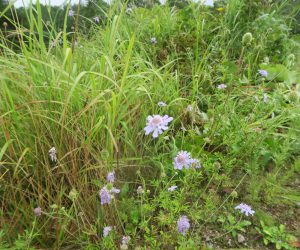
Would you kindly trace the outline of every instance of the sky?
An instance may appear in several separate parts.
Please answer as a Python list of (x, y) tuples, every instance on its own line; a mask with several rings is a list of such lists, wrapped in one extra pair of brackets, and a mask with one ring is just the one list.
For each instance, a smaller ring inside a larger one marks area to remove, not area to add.
[[(39, 1), (43, 4), (50, 3), (52, 5), (58, 5), (58, 6), (63, 4), (64, 2), (68, 2), (68, 0), (41, 0)], [(30, 1), (31, 0), (16, 0), (15, 4), (15, 7), (27, 6)], [(205, 4), (210, 5), (212, 5), (213, 4), (213, 0), (204, 0)], [(80, 1), (78, 0), (71, 0), (71, 2), (72, 4), (77, 3)], [(85, 0), (81, 0), (81, 2), (85, 2)], [(36, 0), (32, 0), (34, 4), (35, 1)], [(108, 2), (110, 1), (108, 0), (104, 0)], [(162, 2), (165, 0), (159, 0)], [(198, 1), (200, 0), (196, 0), (194, 1)]]

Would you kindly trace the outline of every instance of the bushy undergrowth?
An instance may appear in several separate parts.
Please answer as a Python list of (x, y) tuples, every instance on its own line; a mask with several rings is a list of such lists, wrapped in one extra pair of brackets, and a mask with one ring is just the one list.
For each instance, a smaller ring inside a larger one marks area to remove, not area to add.
[(107, 12), (105, 25), (95, 25), (88, 31), (76, 28), (76, 34), (52, 30), (49, 44), (45, 42), (42, 18), (38, 10), (29, 9), (31, 26), (28, 30), (17, 29), (19, 44), (10, 44), (9, 37), (1, 36), (0, 59), (0, 249), (172, 249), (265, 248), (294, 249), (298, 243), (299, 216), (300, 122), (300, 110), (299, 36), (292, 34), (293, 16), (285, 16), (284, 6), (290, 1), (263, 1), (231, 0), (219, 2), (212, 8), (193, 3), (181, 9), (157, 5), (150, 9), (142, 8), (126, 9), (126, 5), (113, 4)]

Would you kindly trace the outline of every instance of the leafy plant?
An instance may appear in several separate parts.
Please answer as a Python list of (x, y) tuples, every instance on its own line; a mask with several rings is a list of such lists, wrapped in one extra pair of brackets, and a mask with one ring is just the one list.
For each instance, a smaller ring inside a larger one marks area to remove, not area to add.
[(230, 232), (234, 238), (235, 237), (236, 237), (238, 232), (246, 232), (246, 229), (244, 229), (252, 224), (251, 221), (239, 219), (241, 220), (236, 220), (236, 218), (232, 215), (230, 214), (226, 216), (221, 216), (218, 218), (218, 222), (221, 222), (222, 224), (223, 229), (227, 232)]
[(263, 235), (263, 240), (265, 245), (267, 245), (271, 243), (275, 244), (277, 250), (278, 249), (284, 249), (291, 250), (296, 249), (289, 244), (295, 237), (285, 231), (285, 226), (281, 224), (278, 226), (269, 226), (265, 225), (263, 221), (260, 221), (261, 225), (262, 228), (257, 228), (256, 226), (257, 231)]

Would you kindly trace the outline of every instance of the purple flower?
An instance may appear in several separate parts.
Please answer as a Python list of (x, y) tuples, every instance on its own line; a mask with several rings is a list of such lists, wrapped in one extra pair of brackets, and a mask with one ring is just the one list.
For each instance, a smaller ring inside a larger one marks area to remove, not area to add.
[(174, 189), (177, 189), (177, 186), (171, 186), (171, 187), (167, 189), (167, 190), (171, 192), (176, 190)]
[(113, 183), (115, 180), (115, 171), (111, 171), (113, 172), (109, 172), (107, 175), (107, 181), (111, 183)]
[(93, 18), (96, 23), (99, 23), (100, 22), (100, 18), (97, 16)]
[(190, 153), (189, 153), (186, 151), (180, 151), (174, 159), (174, 169), (177, 169), (182, 170), (184, 166), (187, 170), (190, 166), (191, 162), (191, 158)]
[(259, 74), (264, 77), (268, 77), (268, 72), (265, 70), (258, 70)]
[(163, 107), (167, 106), (167, 104), (161, 101), (160, 102), (159, 101), (157, 105), (161, 107)]
[(49, 150), (48, 154), (49, 153), (50, 158), (52, 162), (56, 162), (57, 160), (56, 151), (55, 147), (53, 147)]
[(107, 237), (109, 233), (112, 229), (112, 227), (110, 226), (106, 226), (105, 228), (104, 226), (103, 233), (103, 237)]
[(159, 115), (155, 115), (151, 116), (148, 116), (147, 119), (147, 124), (145, 128), (144, 128), (146, 136), (147, 135), (153, 132), (153, 137), (157, 139), (158, 135), (163, 133), (163, 131), (168, 129), (168, 123), (172, 121), (173, 119), (173, 118), (168, 116), (168, 115), (163, 116), (163, 117)]
[(268, 96), (265, 92), (263, 95), (263, 102), (265, 102), (265, 104), (268, 100)]
[(193, 110), (193, 106), (192, 105), (188, 105), (186, 109), (188, 112), (192, 112)]
[(223, 90), (227, 88), (227, 85), (223, 84), (221, 84), (217, 86), (218, 89), (222, 89)]
[(190, 160), (190, 163), (192, 167), (197, 168), (197, 169), (202, 167), (199, 160), (198, 159), (194, 159), (194, 158)]
[(186, 234), (190, 227), (189, 218), (188, 220), (187, 216), (181, 216), (179, 220), (177, 221), (178, 231), (180, 234), (185, 235), (186, 235)]
[(73, 17), (72, 16), (74, 15), (74, 11), (73, 10), (69, 10), (68, 15), (69, 16)]
[(153, 45), (157, 44), (157, 40), (156, 37), (152, 37), (150, 40)]
[(42, 209), (40, 207), (36, 207), (34, 210), (34, 213), (36, 217), (40, 217), (42, 214)]
[(99, 193), (101, 201), (101, 205), (108, 204), (110, 204), (111, 200), (111, 198), (112, 198), (110, 193), (106, 186), (102, 188)]
[(131, 239), (131, 237), (129, 236), (123, 236), (122, 239), (122, 245), (123, 245), (127, 246)]
[(242, 203), (234, 208), (237, 210), (238, 208), (242, 214), (243, 213), (247, 216), (249, 216), (249, 214), (253, 216), (253, 215), (255, 212), (249, 205)]

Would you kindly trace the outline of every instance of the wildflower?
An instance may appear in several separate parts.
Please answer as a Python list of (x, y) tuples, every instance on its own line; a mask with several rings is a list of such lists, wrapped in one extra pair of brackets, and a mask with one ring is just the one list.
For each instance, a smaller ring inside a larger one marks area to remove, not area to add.
[(168, 188), (168, 192), (169, 190), (171, 192), (176, 190), (177, 188), (177, 186), (173, 185), (175, 186), (170, 186), (172, 187)]
[(49, 155), (52, 162), (56, 162), (57, 160), (56, 152), (56, 148), (54, 147), (52, 147), (49, 151)]
[(122, 250), (127, 250), (128, 248), (128, 244), (131, 238), (129, 237), (131, 236), (123, 236), (122, 240), (121, 249)]
[(193, 110), (193, 106), (192, 105), (188, 105), (186, 109), (188, 112), (192, 112)]
[(181, 216), (179, 220), (177, 221), (178, 231), (180, 234), (185, 235), (189, 229), (190, 227), (189, 219), (185, 216)]
[(105, 228), (104, 226), (103, 233), (103, 237), (107, 237), (109, 233), (112, 229), (112, 227), (110, 226), (106, 226)]
[(157, 44), (157, 40), (156, 37), (153, 37), (149, 40), (152, 42), (150, 43), (154, 45)]
[(40, 207), (36, 207), (34, 210), (34, 213), (36, 217), (40, 217), (42, 214), (42, 209)]
[(265, 92), (263, 95), (263, 102), (265, 102), (265, 104), (268, 100), (268, 96)]
[(172, 121), (173, 119), (173, 118), (168, 116), (168, 115), (163, 116), (163, 117), (159, 115), (155, 115), (151, 116), (148, 116), (147, 119), (147, 124), (145, 128), (144, 128), (146, 136), (147, 135), (153, 132), (153, 137), (157, 139), (158, 135), (163, 133), (163, 131), (168, 129), (168, 123)]
[(265, 70), (258, 70), (259, 74), (264, 77), (268, 77), (268, 72)]
[(100, 18), (97, 16), (93, 18), (96, 23), (99, 23), (100, 22)]
[(223, 84), (221, 84), (217, 86), (217, 88), (223, 90), (227, 88), (227, 85)]
[(74, 15), (74, 11), (73, 10), (69, 10), (68, 15), (69, 16), (73, 17), (72, 16)]
[(101, 205), (108, 204), (110, 204), (111, 198), (112, 198), (111, 195), (108, 190), (106, 186), (102, 188), (99, 193), (101, 201)]
[(107, 181), (111, 183), (113, 183), (115, 180), (115, 171), (111, 171), (113, 172), (109, 172), (107, 175)]
[(256, 211), (252, 210), (250, 206), (246, 204), (242, 203), (241, 204), (235, 207), (235, 209), (239, 209), (241, 213), (244, 213), (247, 217), (249, 214), (253, 216), (253, 215), (255, 212)]
[(190, 153), (189, 153), (186, 151), (180, 151), (174, 159), (174, 169), (177, 169), (182, 170), (184, 166), (187, 170), (190, 167), (191, 161)]
[(79, 194), (78, 193), (76, 189), (74, 188), (69, 192), (69, 196), (71, 200), (76, 200), (77, 199)]
[(144, 190), (142, 186), (138, 186), (137, 190), (137, 194), (143, 194), (144, 192)]
[(120, 193), (120, 189), (115, 188), (113, 187), (110, 191), (111, 194), (115, 194)]
[(202, 167), (199, 160), (194, 158), (190, 160), (190, 162), (191, 166), (197, 169)]
[(167, 104), (161, 101), (160, 102), (159, 101), (157, 105), (161, 107), (163, 107), (167, 106)]
[(259, 102), (259, 99), (257, 95), (255, 95), (254, 98), (256, 102)]

